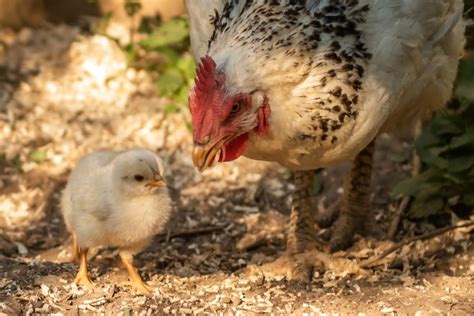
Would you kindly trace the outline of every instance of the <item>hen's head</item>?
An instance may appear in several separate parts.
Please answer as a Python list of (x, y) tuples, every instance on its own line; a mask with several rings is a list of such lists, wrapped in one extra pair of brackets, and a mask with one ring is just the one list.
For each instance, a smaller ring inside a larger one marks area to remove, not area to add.
[(213, 164), (216, 158), (221, 162), (235, 160), (243, 154), (247, 146), (250, 132), (254, 131), (258, 135), (266, 135), (268, 131), (268, 118), (270, 111), (267, 100), (263, 93), (259, 90), (230, 92), (230, 88), (226, 86), (226, 78), (224, 73), (219, 72), (213, 59), (206, 55), (201, 60), (196, 72), (195, 86), (189, 98), (189, 106), (191, 110), (194, 142), (193, 159), (195, 165), (201, 172)]

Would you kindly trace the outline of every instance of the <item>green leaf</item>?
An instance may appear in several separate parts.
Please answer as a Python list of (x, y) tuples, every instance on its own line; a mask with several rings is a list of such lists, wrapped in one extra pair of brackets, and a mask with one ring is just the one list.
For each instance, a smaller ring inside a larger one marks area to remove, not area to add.
[(414, 196), (422, 187), (424, 183), (428, 182), (430, 178), (431, 178), (435, 175), (435, 171), (428, 171), (414, 177), (406, 179), (398, 183), (392, 191), (392, 196), (395, 197), (401, 194), (404, 195), (409, 195)]
[(413, 203), (411, 208), (410, 217), (416, 219), (425, 218), (429, 216), (434, 215), (441, 213), (444, 209), (445, 203), (443, 199), (438, 197), (422, 198), (417, 197)]
[(195, 75), (195, 65), (194, 61), (192, 57), (188, 55), (186, 55), (179, 59), (177, 63), (177, 67), (182, 71), (186, 79), (190, 80), (194, 79)]
[(39, 150), (34, 149), (30, 154), (30, 158), (34, 161), (38, 163), (39, 163), (43, 162), (47, 160), (47, 153)]
[(123, 49), (127, 62), (128, 65), (133, 65), (136, 60), (137, 52), (133, 44), (127, 44)]
[(469, 193), (471, 194), (467, 194), (463, 196), (462, 201), (465, 204), (469, 206), (474, 207), (474, 192)]
[(439, 156), (440, 150), (441, 149), (435, 148), (433, 149), (425, 150), (421, 150), (417, 151), (418, 154), (421, 160), (429, 165), (437, 167), (441, 169), (446, 169), (449, 163), (446, 159), (445, 159)]
[(188, 130), (192, 132), (193, 129), (192, 126), (191, 122), (186, 122), (186, 126)]
[(172, 97), (181, 87), (185, 82), (182, 73), (177, 69), (173, 68), (169, 68), (162, 74), (158, 80), (157, 84), (159, 93), (161, 96), (165, 96)]
[(459, 80), (461, 84), (470, 84), (474, 85), (474, 58), (472, 58), (466, 61), (462, 62), (461, 62), (459, 74)]
[(462, 157), (454, 158), (449, 160), (449, 164), (447, 170), (452, 173), (457, 173), (465, 171), (469, 169), (474, 166), (474, 156), (460, 156)]
[(459, 134), (463, 132), (462, 126), (462, 122), (459, 117), (451, 116), (440, 116), (442, 117), (437, 117), (433, 120), (432, 125), (432, 130), (438, 135), (440, 135)]
[(135, 15), (142, 9), (142, 5), (140, 1), (132, 0), (126, 0), (125, 5), (124, 3), (124, 8), (128, 16), (131, 17)]
[(165, 106), (164, 111), (167, 113), (176, 113), (180, 112), (180, 108), (177, 105), (173, 104), (169, 104)]
[(189, 30), (188, 26), (187, 21), (181, 18), (173, 19), (162, 24), (155, 32), (145, 39), (140, 42), (140, 45), (150, 49), (155, 49), (181, 43), (189, 37)]
[(450, 145), (450, 149), (455, 149), (468, 145), (474, 145), (474, 132), (470, 132), (472, 133), (467, 133), (462, 135), (458, 137), (453, 138)]
[(188, 100), (189, 90), (188, 86), (184, 85), (185, 86), (182, 86), (176, 94), (175, 93), (174, 99), (182, 105), (187, 105)]
[(166, 63), (169, 65), (174, 65), (179, 61), (179, 57), (178, 53), (174, 50), (168, 47), (163, 47), (156, 50), (158, 52), (167, 58)]
[(420, 149), (421, 148), (430, 147), (438, 144), (441, 142), (441, 138), (437, 135), (433, 133), (429, 129), (424, 131), (422, 135), (419, 136), (415, 143), (416, 147), (416, 148)]

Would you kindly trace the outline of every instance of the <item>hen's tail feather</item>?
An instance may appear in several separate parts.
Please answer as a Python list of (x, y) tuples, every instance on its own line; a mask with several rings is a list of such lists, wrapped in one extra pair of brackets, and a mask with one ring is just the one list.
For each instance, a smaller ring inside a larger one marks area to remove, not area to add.
[(453, 30), (463, 17), (463, 4), (457, 1), (453, 1), (444, 22), (440, 27), (431, 37), (431, 41), (433, 45), (438, 43)]

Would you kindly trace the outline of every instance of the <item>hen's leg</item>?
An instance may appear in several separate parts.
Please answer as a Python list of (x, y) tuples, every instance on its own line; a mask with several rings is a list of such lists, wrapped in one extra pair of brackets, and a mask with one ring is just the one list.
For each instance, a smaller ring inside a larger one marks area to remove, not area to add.
[(120, 257), (122, 262), (129, 274), (132, 288), (138, 293), (148, 295), (152, 293), (151, 288), (146, 285), (143, 281), (136, 269), (133, 263), (133, 256), (130, 254), (121, 251), (120, 253)]
[(74, 281), (75, 284), (80, 285), (84, 285), (89, 288), (93, 290), (94, 286), (90, 279), (88, 274), (87, 263), (87, 257), (88, 249), (82, 249), (78, 248), (78, 254), (80, 261), (80, 266), (79, 271)]
[(291, 253), (300, 253), (312, 247), (314, 248), (314, 225), (313, 216), (311, 210), (311, 199), (314, 176), (314, 171), (295, 171), (294, 176), (295, 191), (293, 194), (293, 202), (290, 219), (290, 225), (287, 240), (287, 251)]
[[(314, 251), (316, 245), (314, 235), (315, 232), (313, 219), (311, 211), (311, 192), (313, 185), (314, 171), (296, 171), (294, 174), (295, 192), (293, 194), (293, 203), (291, 212), (290, 225), (287, 240), (287, 248), (284, 254), (274, 262), (265, 265), (257, 269), (268, 277), (283, 276), (290, 280), (301, 281), (309, 281), (312, 275), (313, 268), (317, 265), (321, 265), (321, 261), (318, 255), (319, 251)], [(249, 273), (254, 274), (255, 267), (249, 267)]]
[[(369, 209), (370, 184), (372, 169), (373, 157), (375, 145), (375, 141), (372, 141), (366, 148), (357, 155), (353, 163), (351, 171), (346, 176), (343, 183), (344, 193), (339, 210), (334, 207), (333, 212), (339, 211), (339, 216), (330, 213), (325, 217), (332, 219), (337, 218), (334, 224), (334, 228), (330, 242), (332, 251), (336, 251), (344, 249), (351, 245), (357, 229), (363, 224)], [(327, 222), (323, 222), (321, 226), (329, 224)]]

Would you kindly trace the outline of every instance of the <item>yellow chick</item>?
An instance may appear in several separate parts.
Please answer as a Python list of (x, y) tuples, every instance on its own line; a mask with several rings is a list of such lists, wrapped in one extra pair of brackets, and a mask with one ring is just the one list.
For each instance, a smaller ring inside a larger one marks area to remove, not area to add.
[(133, 256), (144, 248), (150, 241), (165, 225), (170, 215), (172, 208), (172, 203), (164, 179), (164, 168), (161, 159), (154, 153), (148, 150), (140, 149), (135, 149), (123, 152), (104, 151), (90, 154), (82, 158), (70, 175), (61, 200), (61, 207), (65, 222), (72, 235), (73, 256), (80, 261), (80, 268), (74, 283), (84, 285), (90, 288), (95, 287), (88, 276), (87, 263), (87, 254), (89, 248), (101, 246), (119, 247), (121, 260), (129, 273), (132, 287), (138, 292), (144, 294), (149, 294), (152, 290), (144, 283), (133, 264)]

